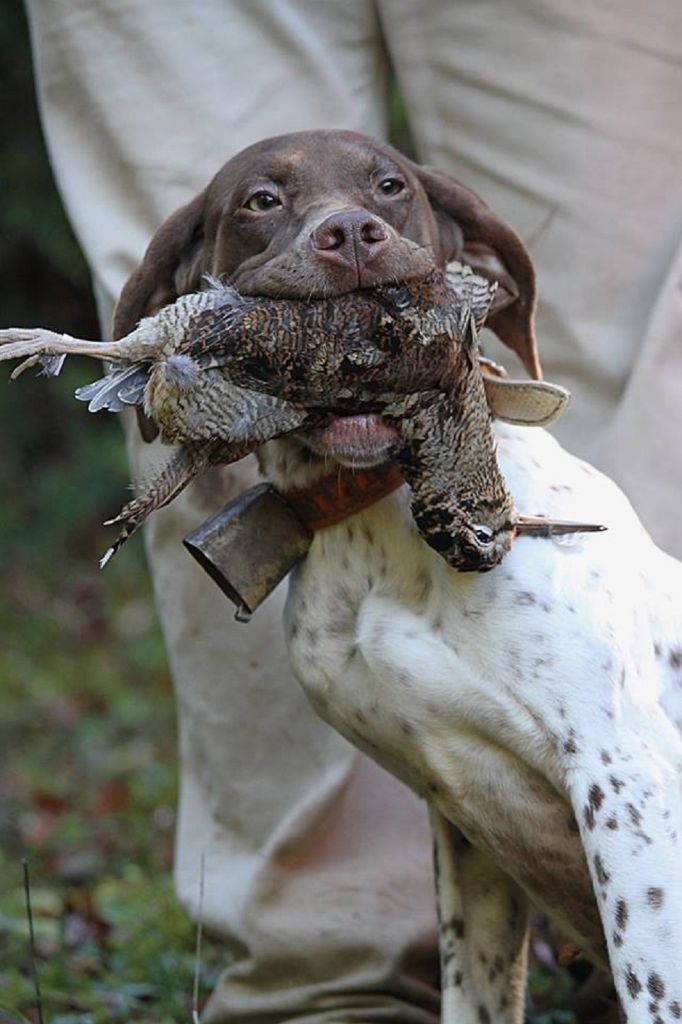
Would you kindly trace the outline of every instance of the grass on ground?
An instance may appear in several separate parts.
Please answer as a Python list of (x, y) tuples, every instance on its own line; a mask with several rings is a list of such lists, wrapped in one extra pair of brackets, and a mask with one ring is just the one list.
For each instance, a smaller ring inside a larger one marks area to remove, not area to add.
[[(12, 436), (0, 439), (0, 488), (4, 496), (0, 526), (0, 746), (0, 1022), (37, 1021), (22, 880), (22, 857), (29, 863), (45, 1024), (99, 1024), (103, 1022), (177, 1022), (190, 1020), (194, 959), (195, 928), (173, 897), (171, 877), (176, 781), (174, 703), (161, 637), (156, 621), (140, 543), (137, 539), (101, 574), (96, 562), (111, 534), (99, 525), (124, 499), (127, 477), (122, 439), (114, 418), (95, 421), (77, 407), (66, 417), (60, 399), (88, 377), (86, 366), (67, 370), (63, 383), (25, 380), (3, 392), (5, 422), (12, 424)], [(203, 959), (202, 998), (208, 992), (224, 957), (208, 942)], [(41, 420), (26, 414), (40, 402)]]

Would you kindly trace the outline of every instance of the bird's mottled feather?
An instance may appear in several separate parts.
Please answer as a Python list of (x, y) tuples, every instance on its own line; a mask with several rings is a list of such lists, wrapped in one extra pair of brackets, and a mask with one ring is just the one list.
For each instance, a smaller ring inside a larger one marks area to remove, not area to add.
[[(100, 350), (114, 365), (104, 378), (77, 391), (92, 411), (139, 405), (158, 426), (163, 442), (181, 446), (181, 454), (125, 515), (129, 531), (208, 463), (233, 461), (268, 440), (314, 426), (329, 416), (378, 411), (395, 424), (401, 437), (393, 454), (412, 488), (414, 518), (425, 539), (455, 568), (489, 569), (502, 558), (512, 542), (514, 507), (497, 464), (488, 408), (478, 361), (478, 333), (489, 308), (495, 287), (463, 265), (451, 265), (447, 275), (437, 270), (421, 278), (308, 301), (241, 296), (232, 288), (211, 280), (206, 291), (187, 295), (140, 322), (132, 333)], [(55, 343), (50, 332), (42, 332), (39, 343), (19, 343), (12, 353), (44, 362), (67, 350), (94, 356), (98, 346), (73, 339)]]

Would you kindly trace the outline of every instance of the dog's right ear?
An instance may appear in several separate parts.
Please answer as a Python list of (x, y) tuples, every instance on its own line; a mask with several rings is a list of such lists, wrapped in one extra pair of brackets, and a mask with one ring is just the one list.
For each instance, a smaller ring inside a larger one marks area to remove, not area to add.
[[(174, 302), (179, 295), (198, 289), (203, 269), (203, 227), (207, 188), (190, 202), (173, 213), (161, 226), (153, 237), (139, 266), (125, 284), (114, 312), (113, 337), (116, 341), (131, 332), (143, 317), (152, 315), (164, 306)], [(149, 443), (158, 435), (158, 429), (153, 421), (138, 408), (138, 423), (143, 439)]]
[(142, 317), (152, 315), (164, 306), (174, 302), (180, 294), (196, 290), (199, 286), (203, 269), (203, 223), (207, 189), (171, 215), (161, 226), (153, 237), (139, 266), (125, 284), (114, 312), (113, 337), (115, 341), (131, 332)]

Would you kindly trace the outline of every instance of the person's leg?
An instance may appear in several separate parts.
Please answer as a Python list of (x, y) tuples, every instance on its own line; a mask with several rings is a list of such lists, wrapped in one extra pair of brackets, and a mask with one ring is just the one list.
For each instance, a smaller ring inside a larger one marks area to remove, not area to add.
[(531, 250), (539, 275), (538, 345), (547, 376), (571, 387), (574, 399), (555, 432), (577, 452), (591, 458), (623, 484), (657, 540), (674, 553), (682, 554), (682, 522), (675, 499), (682, 485), (682, 460), (676, 440), (682, 433), (681, 371), (682, 366), (679, 246), (682, 238), (682, 8), (676, 0), (654, 0), (650, 4), (551, 0), (462, 0), (458, 2), (385, 0), (379, 4), (388, 46), (408, 105), (410, 124), (419, 157), (462, 178), (513, 224)]
[[(426, 811), (411, 793), (355, 751), (315, 717), (289, 673), (280, 622), (284, 587), (245, 626), (234, 623), (230, 605), (181, 547), (180, 538), (255, 479), (253, 464), (244, 464), (209, 476), (153, 518), (147, 537), (156, 593), (177, 691), (181, 762), (176, 878), (180, 899), (196, 913), (202, 853), (206, 860), (204, 918), (211, 931), (221, 934), (237, 958), (221, 979), (204, 1016), (207, 1023), (233, 1019), (274, 1022), (309, 1015), (310, 1019), (431, 1021), (437, 1011), (435, 917)], [(93, 271), (102, 309), (107, 312), (164, 216), (193, 196), (229, 156), (260, 137), (303, 128), (353, 127), (379, 136), (386, 130), (386, 67), (372, 6), (361, 0), (278, 2), (135, 3), (130, 0), (34, 0), (30, 11), (39, 93), (50, 150), (63, 197)], [(138, 474), (160, 452), (142, 445), (133, 428), (130, 445)]]

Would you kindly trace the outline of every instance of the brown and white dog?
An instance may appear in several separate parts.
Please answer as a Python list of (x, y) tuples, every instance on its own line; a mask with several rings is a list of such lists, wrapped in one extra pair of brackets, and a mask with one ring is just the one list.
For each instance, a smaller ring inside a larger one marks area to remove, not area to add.
[[(293, 574), (285, 619), (293, 668), (318, 712), (344, 735), (426, 798), (432, 811), (437, 866), (444, 1019), (462, 1024), (522, 1020), (526, 962), (528, 900), (541, 908), (598, 964), (610, 965), (624, 1016), (633, 1024), (672, 1024), (682, 1018), (682, 741), (682, 566), (655, 548), (616, 485), (565, 452), (545, 431), (498, 426), (499, 460), (518, 506), (558, 518), (606, 522), (608, 534), (571, 540), (520, 538), (502, 565), (487, 575), (455, 573), (418, 537), (403, 488), (342, 523), (316, 533), (309, 556)], [(519, 238), (471, 191), (443, 174), (417, 166), (390, 147), (351, 132), (329, 131), (281, 136), (248, 148), (226, 164), (203, 193), (163, 224), (118, 304), (115, 335), (126, 334), (140, 317), (200, 286), (203, 273), (226, 278), (243, 294), (295, 297), (335, 295), (389, 280), (401, 280), (456, 258), (501, 283), (489, 324), (535, 377), (540, 375), (533, 333), (535, 286), (531, 262)], [(283, 489), (312, 484), (333, 463), (369, 467), (388, 459), (396, 435), (377, 415), (339, 418), (313, 432), (266, 445), (260, 457), (265, 474)]]

